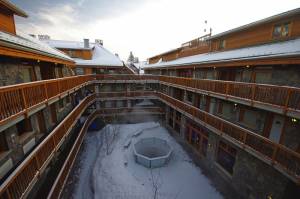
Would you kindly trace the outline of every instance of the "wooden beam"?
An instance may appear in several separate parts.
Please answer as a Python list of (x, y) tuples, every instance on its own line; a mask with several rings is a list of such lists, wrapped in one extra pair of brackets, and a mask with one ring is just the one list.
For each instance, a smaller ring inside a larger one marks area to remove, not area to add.
[(20, 50), (16, 49), (8, 48), (9, 47), (0, 46), (0, 55), (14, 57), (30, 59), (38, 60), (47, 62), (51, 62), (55, 63), (68, 65), (69, 67), (73, 67), (75, 66), (75, 62), (71, 61), (69, 61), (57, 58), (39, 54), (34, 53)]

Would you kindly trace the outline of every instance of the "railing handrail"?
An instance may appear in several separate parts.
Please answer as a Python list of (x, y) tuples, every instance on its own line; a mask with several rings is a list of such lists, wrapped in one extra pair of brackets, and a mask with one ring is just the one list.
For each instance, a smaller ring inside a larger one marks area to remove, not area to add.
[[(246, 83), (226, 81), (216, 80), (206, 80), (186, 78), (174, 77), (167, 76), (147, 75), (122, 75), (88, 75), (69, 77), (57, 79), (41, 81), (10, 86), (0, 87), (0, 95), (11, 90), (22, 91), (23, 97), (24, 101), (24, 94), (22, 89), (26, 89), (32, 87), (37, 87), (36, 89), (40, 90), (39, 86), (56, 82), (59, 84), (68, 81), (63, 90), (60, 85), (57, 92), (56, 90), (57, 95), (67, 92), (75, 87), (89, 82), (94, 84), (94, 80), (100, 80), (102, 76), (105, 81), (105, 78), (114, 77), (113, 80), (120, 78), (122, 81), (125, 76), (125, 80), (147, 80), (148, 78), (151, 80), (159, 80), (159, 82), (167, 82), (174, 79), (182, 82), (175, 82), (177, 85), (190, 87), (194, 89), (196, 86), (195, 82), (201, 82), (218, 83), (240, 85), (246, 85), (250, 87), (251, 90), (253, 87), (257, 88), (261, 87), (276, 88), (284, 89), (290, 94), (291, 91), (299, 92), (300, 88), (284, 86), (279, 86), (264, 84)], [(291, 155), (296, 156), (298, 160), (300, 155), (296, 152), (280, 144), (276, 144), (270, 140), (259, 135), (254, 133), (248, 135), (255, 136), (256, 139), (262, 140), (266, 143), (276, 146), (277, 150), (282, 150), (286, 152)], [(41, 99), (38, 101), (29, 102), (23, 101), (26, 106), (21, 104), (17, 111), (24, 112), (24, 108), (28, 109), (42, 102), (46, 103), (48, 98), (47, 90), (45, 90), (46, 93), (41, 94)], [(225, 120), (223, 121), (218, 118), (218, 121), (236, 128), (240, 129), (244, 132), (248, 132), (248, 130), (245, 130), (239, 126), (235, 125)], [(289, 97), (288, 95), (285, 104), (286, 107), (289, 108)], [(5, 187), (5, 183), (0, 186), (0, 190)], [(4, 120), (12, 115), (4, 116)], [(298, 104), (295, 110), (299, 111)], [(41, 143), (46, 143), (47, 141), (46, 139)], [(20, 165), (20, 166), (24, 166), (25, 162)], [(10, 107), (8, 103), (8, 105), (3, 107)], [(209, 116), (215, 119), (215, 116)], [(193, 111), (196, 107), (192, 107)], [(1, 102), (0, 108), (1, 110), (1, 105), (3, 102)], [(11, 96), (14, 97), (15, 93)], [(0, 117), (0, 123), (2, 122)], [(73, 80), (76, 82), (71, 82)], [(31, 155), (27, 157), (32, 157)], [(221, 91), (224, 92), (224, 90)]]
[[(84, 100), (80, 101), (79, 105), (70, 112), (67, 117), (65, 117), (55, 129), (49, 134), (47, 136), (21, 163), (9, 176), (1, 185), (0, 188), (0, 195), (4, 194), (4, 192), (8, 190), (9, 187), (14, 181), (22, 172), (25, 168), (30, 162), (32, 160), (36, 157), (38, 153), (42, 148), (49, 140), (54, 138), (55, 133), (62, 129), (64, 129), (64, 126), (67, 122), (70, 119), (77, 113), (76, 117), (80, 116), (81, 114), (90, 103), (94, 100), (95, 100), (95, 95), (91, 95), (87, 97)], [(39, 167), (36, 171), (37, 172), (45, 165), (40, 165), (40, 169)], [(57, 146), (54, 146), (54, 148), (52, 152), (54, 152)], [(66, 133), (67, 132), (71, 129), (66, 129)], [(77, 120), (75, 120), (71, 122), (73, 123)], [(24, 191), (28, 188), (26, 187), (27, 188), (22, 191)], [(30, 180), (29, 185), (31, 182)], [(77, 112), (80, 111), (80, 113)], [(63, 139), (63, 138), (64, 137), (60, 138)]]

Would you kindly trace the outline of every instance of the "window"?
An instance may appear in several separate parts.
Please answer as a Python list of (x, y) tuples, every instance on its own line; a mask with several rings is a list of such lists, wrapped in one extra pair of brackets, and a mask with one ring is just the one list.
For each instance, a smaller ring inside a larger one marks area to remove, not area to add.
[(290, 22), (285, 22), (287, 23), (277, 24), (275, 25), (273, 29), (273, 38), (281, 38), (288, 37), (290, 32)]
[(203, 155), (206, 156), (207, 152), (208, 140), (208, 132), (207, 132), (203, 129), (192, 122), (188, 122), (188, 123), (186, 126), (186, 131), (185, 138), (191, 145), (191, 146)]
[(220, 141), (219, 144), (217, 156), (217, 160), (218, 164), (228, 172), (231, 174), (233, 174), (233, 169), (235, 162), (237, 150), (235, 149), (222, 141)]
[(219, 48), (220, 49), (224, 49), (226, 45), (226, 42), (223, 38), (221, 41), (220, 39)]

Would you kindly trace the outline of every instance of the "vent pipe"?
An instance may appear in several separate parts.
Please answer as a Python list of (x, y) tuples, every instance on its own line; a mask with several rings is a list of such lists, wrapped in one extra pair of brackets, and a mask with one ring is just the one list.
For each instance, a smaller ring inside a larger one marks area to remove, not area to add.
[(84, 41), (84, 48), (89, 48), (89, 39), (83, 39)]

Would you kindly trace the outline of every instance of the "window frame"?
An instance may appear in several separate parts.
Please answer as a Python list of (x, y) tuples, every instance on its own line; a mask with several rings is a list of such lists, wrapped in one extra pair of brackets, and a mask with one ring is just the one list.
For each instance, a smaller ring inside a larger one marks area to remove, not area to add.
[[(289, 38), (291, 35), (292, 25), (292, 21), (284, 21), (277, 23), (273, 24), (272, 32), (271, 33), (272, 39), (282, 39)], [(274, 32), (276, 27), (279, 27), (280, 25), (280, 36), (274, 36)], [(282, 35), (284, 27), (287, 23), (288, 25), (288, 32), (286, 36), (283, 36), (283, 33)]]

